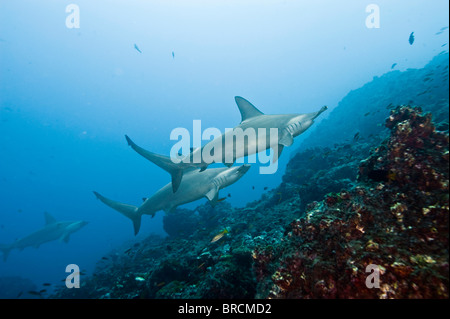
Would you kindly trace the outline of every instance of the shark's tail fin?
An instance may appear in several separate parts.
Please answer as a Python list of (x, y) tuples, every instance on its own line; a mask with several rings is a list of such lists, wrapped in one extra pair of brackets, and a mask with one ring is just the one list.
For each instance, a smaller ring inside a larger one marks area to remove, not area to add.
[(12, 248), (11, 245), (8, 245), (0, 244), (0, 250), (2, 251), (3, 255), (3, 259), (6, 263), (7, 257), (8, 257), (10, 252)]
[(136, 152), (142, 156), (155, 164), (170, 173), (172, 178), (172, 188), (174, 193), (176, 192), (180, 185), (185, 167), (184, 168), (183, 163), (174, 163), (170, 157), (165, 156), (150, 152), (142, 148), (137, 145), (126, 135), (125, 135), (128, 145), (132, 147)]
[(132, 205), (120, 203), (109, 199), (94, 191), (95, 196), (105, 204), (110, 207), (116, 210), (125, 216), (131, 219), (133, 223), (134, 230), (134, 234), (137, 235), (140, 229), (141, 223), (141, 214), (138, 213), (138, 207)]

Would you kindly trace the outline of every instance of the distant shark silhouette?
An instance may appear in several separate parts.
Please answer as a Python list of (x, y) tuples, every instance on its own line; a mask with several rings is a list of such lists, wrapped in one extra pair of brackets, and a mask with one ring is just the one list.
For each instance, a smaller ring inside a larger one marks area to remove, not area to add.
[(58, 239), (67, 243), (71, 234), (79, 230), (88, 223), (84, 221), (56, 221), (49, 213), (45, 212), (45, 219), (46, 223), (44, 227), (31, 234), (16, 241), (9, 245), (0, 245), (0, 249), (3, 253), (3, 258), (5, 262), (9, 254), (12, 249), (17, 249), (22, 250), (27, 247), (33, 247), (38, 248), (42, 244), (51, 241), (58, 240)]
[(134, 229), (135, 236), (139, 231), (141, 223), (141, 218), (143, 214), (154, 216), (158, 210), (162, 210), (168, 213), (172, 212), (180, 205), (188, 203), (206, 197), (213, 205), (217, 203), (219, 190), (228, 186), (234, 183), (242, 177), (251, 166), (246, 164), (229, 168), (212, 168), (200, 173), (199, 169), (191, 170), (186, 172), (177, 192), (173, 194), (171, 182), (155, 193), (152, 197), (145, 199), (143, 204), (139, 207), (114, 201), (107, 198), (94, 191), (95, 196), (105, 204), (116, 210), (132, 220)]
[[(206, 146), (209, 150), (220, 148), (222, 152), (217, 152), (218, 156), (213, 157), (215, 163), (221, 162), (230, 167), (233, 163), (225, 163), (225, 158), (232, 158), (234, 163), (236, 159), (264, 151), (270, 148), (277, 149), (277, 153), (274, 155), (273, 162), (277, 161), (284, 147), (292, 145), (294, 138), (304, 132), (314, 123), (314, 119), (328, 108), (324, 105), (319, 111), (305, 114), (292, 114), (270, 115), (264, 114), (243, 97), (236, 96), (235, 100), (240, 111), (242, 119), (239, 125), (227, 132), (209, 142), (201, 148), (194, 149), (188, 156), (190, 160), (186, 163), (184, 162), (176, 163), (169, 157), (153, 153), (142, 148), (137, 145), (126, 135), (127, 143), (138, 153), (171, 174), (173, 191), (176, 192), (181, 182), (185, 170), (193, 168), (200, 168), (202, 172), (210, 164), (204, 162), (200, 153)], [(253, 143), (245, 143), (244, 147), (236, 149), (233, 138), (226, 138), (235, 133), (236, 128), (244, 130), (248, 128), (253, 128), (257, 134), (259, 128), (265, 129), (266, 134), (263, 149), (259, 147), (262, 143), (261, 136), (257, 135)], [(278, 140), (271, 144), (269, 133), (271, 128), (276, 128), (278, 131)], [(194, 163), (194, 158), (200, 158), (203, 160), (199, 163)], [(229, 145), (231, 141), (234, 145)]]

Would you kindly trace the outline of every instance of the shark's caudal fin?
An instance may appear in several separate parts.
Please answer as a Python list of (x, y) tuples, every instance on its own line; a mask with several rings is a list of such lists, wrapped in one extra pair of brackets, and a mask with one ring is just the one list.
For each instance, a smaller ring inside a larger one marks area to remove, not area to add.
[(264, 114), (260, 111), (248, 101), (240, 96), (236, 96), (235, 99), (237, 105), (240, 111), (241, 115), (241, 122), (242, 122), (250, 118), (251, 118), (262, 115)]
[(7, 257), (8, 257), (10, 252), (12, 248), (11, 245), (8, 245), (0, 244), (0, 250), (2, 251), (3, 255), (3, 259), (6, 263)]
[(165, 156), (150, 152), (142, 148), (137, 145), (126, 135), (125, 135), (128, 145), (132, 147), (136, 152), (142, 156), (155, 164), (170, 173), (172, 178), (172, 187), (174, 194), (177, 190), (181, 182), (183, 174), (183, 168), (182, 163), (174, 163), (170, 157)]
[(141, 215), (137, 213), (138, 207), (131, 205), (125, 204), (111, 200), (94, 191), (95, 196), (105, 204), (121, 213), (125, 216), (131, 219), (133, 223), (134, 231), (136, 236), (139, 231), (141, 223)]

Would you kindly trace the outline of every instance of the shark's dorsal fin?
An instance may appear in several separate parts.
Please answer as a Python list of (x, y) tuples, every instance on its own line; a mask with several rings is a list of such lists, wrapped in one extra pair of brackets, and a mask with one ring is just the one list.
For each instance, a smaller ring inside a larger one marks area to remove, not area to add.
[(241, 115), (241, 122), (242, 122), (250, 118), (256, 117), (264, 114), (248, 101), (240, 96), (236, 96), (235, 99), (237, 105), (240, 111)]
[(45, 224), (47, 225), (52, 224), (56, 222), (56, 219), (47, 212), (44, 213), (45, 217)]

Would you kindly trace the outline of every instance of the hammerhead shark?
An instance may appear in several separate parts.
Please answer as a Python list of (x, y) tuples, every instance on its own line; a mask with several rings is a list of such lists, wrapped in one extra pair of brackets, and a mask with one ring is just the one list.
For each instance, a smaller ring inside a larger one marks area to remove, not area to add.
[[(236, 159), (264, 151), (272, 147), (274, 151), (273, 163), (277, 161), (284, 147), (292, 145), (294, 138), (307, 130), (318, 116), (328, 108), (324, 105), (319, 111), (305, 114), (291, 114), (269, 115), (264, 114), (248, 101), (240, 96), (236, 96), (235, 100), (241, 114), (241, 123), (233, 129), (226, 132), (220, 136), (215, 138), (202, 147), (195, 149), (188, 155), (179, 161), (175, 161), (170, 157), (165, 156), (153, 153), (142, 148), (137, 145), (127, 136), (125, 136), (129, 145), (138, 153), (171, 174), (173, 191), (176, 192), (181, 182), (184, 173), (187, 169), (200, 168), (203, 172), (211, 162), (224, 163), (230, 167)], [(245, 132), (248, 128), (252, 129), (256, 133), (254, 139), (247, 139), (238, 148), (233, 137), (238, 131)], [(203, 153), (205, 149), (215, 151), (210, 162), (204, 162)], [(275, 141), (269, 137), (274, 128), (277, 133), (277, 138)], [(202, 158), (199, 162), (194, 161), (195, 158)], [(259, 134), (261, 128), (263, 133)]]
[(42, 244), (51, 241), (58, 240), (58, 239), (67, 243), (69, 240), (71, 234), (79, 230), (88, 223), (85, 221), (56, 221), (54, 217), (49, 214), (50, 213), (45, 212), (45, 221), (46, 223), (44, 227), (36, 231), (25, 237), (19, 239), (8, 245), (0, 245), (0, 249), (3, 253), (3, 258), (5, 262), (9, 254), (12, 249), (17, 249), (22, 250), (27, 247), (33, 247), (38, 248)]
[(240, 166), (216, 168), (211, 168), (200, 173), (200, 169), (191, 169), (186, 172), (177, 192), (172, 192), (172, 183), (169, 183), (156, 192), (153, 196), (144, 200), (143, 204), (139, 207), (114, 201), (105, 197), (94, 191), (95, 196), (105, 204), (116, 210), (132, 220), (134, 229), (134, 234), (137, 235), (140, 228), (142, 215), (150, 215), (154, 217), (157, 211), (163, 210), (166, 214), (172, 212), (180, 205), (192, 202), (205, 196), (213, 206), (217, 203), (219, 190), (228, 186), (239, 180), (249, 169), (251, 165), (245, 164)]

